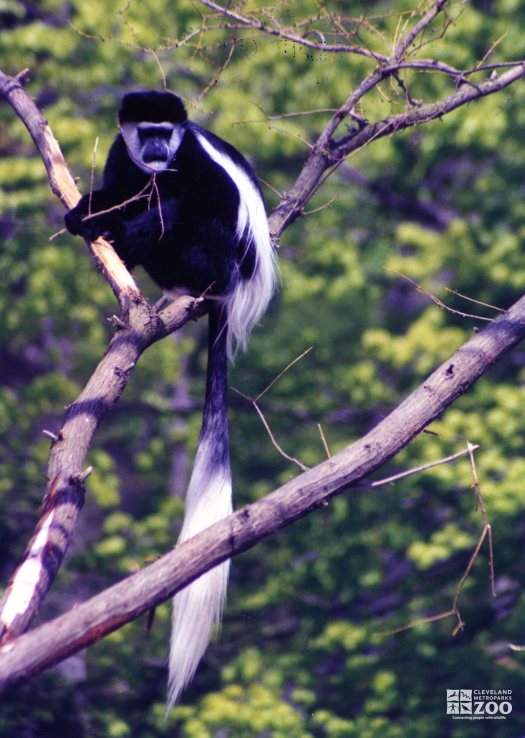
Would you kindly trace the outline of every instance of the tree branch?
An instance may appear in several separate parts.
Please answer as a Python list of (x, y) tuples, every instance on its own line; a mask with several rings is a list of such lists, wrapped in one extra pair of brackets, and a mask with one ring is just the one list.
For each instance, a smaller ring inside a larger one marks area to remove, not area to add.
[(435, 120), (470, 102), (500, 91), (525, 77), (525, 64), (521, 63), (498, 76), (494, 76), (487, 80), (476, 85), (467, 82), (463, 85), (452, 95), (437, 102), (422, 105), (395, 116), (390, 117), (376, 123), (366, 125), (360, 130), (335, 142), (331, 152), (333, 164), (338, 164), (345, 158), (372, 141), (408, 128)]
[(131, 576), (61, 616), (0, 647), (0, 692), (58, 662), (161, 603), (213, 566), (252, 547), (265, 538), (329, 502), (331, 497), (348, 489), (378, 468), (403, 448), (462, 394), (496, 361), (525, 337), (525, 296), (504, 314), (473, 337), (435, 371), (389, 415), (361, 439), (316, 467), (301, 474), (266, 497), (240, 510), (189, 540), (138, 573)]
[[(327, 53), (348, 53), (366, 57), (378, 61), (386, 61), (388, 57), (373, 51), (365, 47), (361, 47), (351, 44), (329, 44), (324, 41), (320, 42), (314, 42), (309, 40), (305, 34), (301, 36), (277, 22), (275, 18), (271, 18), (273, 25), (266, 24), (254, 16), (246, 16), (228, 7), (223, 6), (211, 0), (198, 0), (200, 4), (233, 21), (233, 23), (222, 27), (223, 30), (254, 30), (261, 33), (279, 38), (304, 47), (310, 49)], [(313, 29), (308, 29), (308, 33), (320, 33)], [(360, 21), (356, 19), (356, 26)]]
[[(118, 401), (141, 354), (151, 345), (179, 328), (190, 319), (199, 317), (206, 312), (205, 300), (181, 296), (160, 313), (150, 306), (110, 244), (100, 238), (91, 245), (93, 255), (111, 285), (125, 312), (125, 320), (114, 319), (118, 328), (97, 368), (78, 398), (67, 410), (62, 428), (53, 440), (47, 474), (48, 481), (40, 518), (20, 564), (12, 576), (0, 601), (0, 642), (8, 641), (27, 629), (59, 570), (72, 536), (84, 499), (86, 474), (84, 468), (86, 456), (98, 426), (106, 414)], [(52, 191), (67, 206), (72, 206), (80, 195), (66, 165), (57, 142), (39, 110), (22, 88), (20, 79), (8, 77), (0, 71), (0, 89), (30, 132), (47, 170)]]
[[(151, 344), (205, 309), (202, 302), (183, 297), (159, 315), (148, 305), (111, 246), (99, 239), (91, 248), (122, 306), (129, 310), (129, 321), (123, 322), (83, 393), (67, 411), (62, 430), (53, 441), (42, 517), (20, 567), (15, 573), (0, 603), (0, 634), (4, 642), (0, 664), (0, 678), (4, 687), (30, 675), (94, 641), (163, 600), (214, 565), (242, 551), (309, 512), (376, 469), (395, 454), (460, 395), (500, 356), (525, 336), (525, 298), (472, 339), (370, 433), (343, 452), (303, 474), (269, 496), (209, 529), (135, 576), (108, 590), (68, 614), (17, 639), (13, 639), (27, 628), (62, 561), (84, 499), (85, 456), (100, 421), (119, 399), (140, 354)], [(525, 76), (525, 64), (519, 64), (477, 85), (466, 82), (441, 101), (410, 107), (406, 111), (374, 123), (359, 120), (357, 129), (336, 140), (336, 131), (366, 94), (403, 68), (419, 62), (406, 59), (410, 47), (445, 7), (446, 0), (437, 0), (397, 42), (389, 58), (368, 54), (377, 64), (330, 119), (312, 149), (296, 181), (270, 216), (271, 233), (276, 238), (303, 212), (303, 208), (327, 176), (350, 154), (373, 140), (434, 119), (480, 97), (500, 91)], [(52, 190), (70, 208), (80, 196), (45, 120), (21, 87), (24, 74), (12, 79), (0, 72), (0, 89), (26, 125), (44, 161)], [(460, 84), (466, 76), (436, 63), (436, 71), (449, 74)]]
[[(68, 209), (74, 207), (80, 198), (80, 193), (67, 167), (59, 145), (41, 112), (33, 101), (23, 90), (22, 84), (27, 75), (27, 69), (16, 77), (9, 77), (0, 70), (0, 94), (6, 98), (26, 127), (42, 159), (47, 172), (51, 189), (54, 193)], [(144, 299), (130, 274), (110, 244), (102, 238), (98, 238), (94, 243), (89, 244), (91, 252), (98, 266), (104, 274), (122, 308), (127, 310), (130, 300), (140, 300)]]
[(439, 101), (421, 105), (374, 123), (366, 123), (346, 136), (337, 141), (332, 138), (332, 134), (362, 96), (372, 89), (387, 76), (393, 74), (399, 67), (395, 65), (379, 68), (366, 79), (344, 105), (338, 110), (313, 147), (307, 161), (291, 189), (285, 194), (270, 216), (270, 224), (272, 235), (275, 239), (302, 214), (305, 205), (315, 193), (324, 180), (325, 176), (333, 171), (350, 155), (373, 141), (405, 129), (426, 123), (442, 117), (456, 109), (482, 97), (499, 92), (525, 77), (525, 64), (520, 63), (516, 66), (477, 85), (467, 82), (453, 94)]
[(117, 330), (99, 364), (76, 401), (67, 409), (63, 425), (53, 441), (49, 459), (47, 488), (38, 525), (19, 566), (11, 578), (0, 602), (0, 642), (9, 641), (27, 629), (59, 570), (75, 528), (84, 500), (86, 475), (84, 470), (85, 460), (97, 427), (119, 399), (140, 356), (149, 346), (181, 327), (188, 319), (197, 317), (205, 312), (204, 300), (183, 296), (173, 302), (159, 314), (144, 301), (131, 306), (128, 321)]
[[(467, 76), (482, 70), (480, 66), (462, 73), (434, 60), (407, 60), (406, 55), (415, 41), (445, 8), (447, 0), (436, 0), (415, 24), (397, 42), (389, 58), (382, 58), (372, 72), (365, 77), (344, 103), (333, 115), (310, 151), (308, 158), (294, 184), (273, 211), (269, 219), (272, 236), (277, 239), (287, 227), (302, 215), (305, 205), (315, 193), (327, 176), (332, 172), (351, 154), (373, 141), (401, 130), (431, 121), (478, 98), (498, 92), (525, 76), (525, 64), (520, 62), (499, 76), (494, 76), (482, 83), (475, 85), (467, 81)], [(338, 140), (333, 137), (343, 121), (353, 114), (353, 110), (362, 99), (388, 77), (396, 76), (402, 68), (419, 68), (447, 73), (463, 85), (450, 96), (439, 101), (414, 107), (400, 114), (372, 123), (362, 120), (360, 125), (348, 135)], [(495, 67), (487, 66), (488, 71)]]

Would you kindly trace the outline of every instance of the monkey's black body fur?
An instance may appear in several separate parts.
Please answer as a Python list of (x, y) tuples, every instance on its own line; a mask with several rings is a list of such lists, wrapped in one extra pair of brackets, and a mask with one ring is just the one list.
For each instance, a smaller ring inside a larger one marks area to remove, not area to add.
[[(71, 233), (79, 233), (91, 241), (103, 233), (113, 240), (115, 249), (129, 269), (141, 264), (159, 286), (166, 289), (180, 287), (197, 294), (225, 295), (232, 291), (240, 277), (250, 279), (254, 269), (255, 249), (254, 243), (242, 237), (239, 242), (236, 235), (239, 192), (223, 168), (204, 153), (196, 137), (196, 133), (203, 135), (220, 151), (224, 151), (247, 174), (258, 189), (258, 184), (251, 168), (242, 155), (228, 144), (190, 121), (185, 121), (183, 139), (167, 170), (153, 175), (144, 172), (130, 159), (122, 135), (118, 135), (110, 150), (105, 168), (102, 189), (84, 196), (76, 207), (66, 215), (66, 224)], [(116, 206), (122, 206), (108, 213), (82, 221), (87, 214), (106, 211)]]

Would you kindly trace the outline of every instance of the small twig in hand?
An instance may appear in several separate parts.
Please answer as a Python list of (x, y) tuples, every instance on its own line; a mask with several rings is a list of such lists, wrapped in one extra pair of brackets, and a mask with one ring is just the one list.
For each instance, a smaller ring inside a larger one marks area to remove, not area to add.
[(144, 188), (128, 199), (118, 203), (106, 209), (94, 213), (90, 212), (85, 216), (81, 220), (86, 221), (102, 215), (104, 215), (123, 208), (129, 204), (145, 197), (151, 198), (153, 185), (153, 180), (154, 174), (152, 176)]
[(164, 219), (162, 211), (160, 194), (157, 182), (156, 173), (153, 173), (151, 182), (152, 188), (152, 195), (155, 194), (157, 200), (161, 230), (158, 241), (164, 237), (165, 233)]

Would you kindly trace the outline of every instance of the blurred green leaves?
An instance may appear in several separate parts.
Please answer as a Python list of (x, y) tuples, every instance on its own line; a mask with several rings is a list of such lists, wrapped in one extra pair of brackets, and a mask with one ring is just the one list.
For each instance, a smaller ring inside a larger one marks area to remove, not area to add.
[[(141, 619), (78, 657), (83, 670), (75, 679), (67, 668), (39, 676), (0, 708), (0, 732), (6, 736), (80, 735), (205, 738), (431, 738), (492, 736), (489, 723), (450, 722), (445, 713), (445, 688), (506, 688), (524, 694), (523, 658), (505, 645), (521, 639), (524, 608), (521, 554), (525, 489), (523, 415), (525, 354), (519, 346), (391, 463), (381, 476), (439, 459), (475, 442), (477, 472), (494, 535), (497, 599), (490, 599), (486, 550), (482, 550), (460, 601), (465, 630), (452, 638), (453, 621), (427, 623), (386, 638), (377, 635), (447, 609), (482, 528), (467, 458), (376, 490), (355, 489), (234, 561), (224, 627), (179, 707), (164, 721), (165, 663), (169, 625), (168, 606), (159, 607), (150, 635)], [(431, 124), (377, 141), (348, 159), (320, 188), (304, 216), (282, 235), (280, 250), (282, 288), (252, 339), (248, 355), (238, 358), (229, 383), (248, 396), (256, 396), (295, 358), (312, 347), (260, 400), (266, 419), (286, 452), (313, 466), (327, 456), (318, 425), (333, 453), (369, 429), (483, 324), (437, 307), (428, 292), (457, 310), (492, 317), (498, 313), (446, 291), (446, 287), (504, 310), (525, 286), (524, 237), (525, 91), (520, 83), (500, 95), (488, 97)], [(115, 129), (119, 95), (130, 88), (167, 86), (185, 98), (191, 117), (233, 143), (254, 162), (270, 207), (289, 189), (330, 114), (373, 67), (369, 59), (308, 50), (278, 38), (237, 31), (233, 52), (230, 35), (200, 5), (184, 0), (119, 3), (51, 0), (37, 4), (0, 2), (0, 69), (11, 74), (31, 68), (30, 92), (44, 111), (84, 192), (99, 178)], [(62, 209), (49, 192), (45, 172), (21, 123), (5, 103), (0, 109), (0, 558), (5, 582), (33, 530), (41, 500), (49, 441), (41, 431), (59, 429), (64, 405), (72, 402), (104, 351), (116, 305), (81, 241), (66, 235), (48, 239), (62, 228)], [(204, 381), (205, 327), (200, 323), (153, 347), (141, 360), (120, 404), (99, 430), (88, 461), (94, 468), (73, 552), (45, 605), (44, 618), (66, 609), (165, 552), (176, 540), (183, 494), (199, 430)], [(496, 0), (491, 3), (449, 3), (450, 26), (441, 38), (442, 22), (418, 54), (470, 69), (486, 56), (494, 62), (525, 57), (522, 2)], [(274, 449), (251, 405), (231, 392), (231, 442), (237, 506), (258, 498), (298, 472)], [(364, 99), (357, 112), (370, 121), (404, 110), (408, 98), (434, 100), (453, 93), (456, 83), (445, 75), (408, 71)], [(343, 11), (357, 17), (356, 32), (349, 40), (386, 54), (415, 4), (404, 0), (392, 4), (358, 3)], [(273, 7), (282, 24), (299, 27), (317, 12), (326, 30), (340, 5), (296, 0)], [(502, 738), (514, 738), (525, 729), (518, 711), (497, 727)], [(138, 269), (136, 276), (153, 300), (159, 292)], [(209, 31), (190, 39), (206, 14)], [(261, 10), (262, 2), (241, 5), (246, 15)]]

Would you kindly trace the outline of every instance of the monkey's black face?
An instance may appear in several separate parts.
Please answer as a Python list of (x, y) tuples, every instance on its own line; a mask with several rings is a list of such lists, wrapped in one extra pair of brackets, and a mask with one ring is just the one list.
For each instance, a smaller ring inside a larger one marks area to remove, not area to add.
[(183, 125), (169, 122), (156, 123), (150, 122), (143, 122), (139, 123), (122, 123), (121, 132), (131, 159), (141, 170), (147, 173), (161, 172), (168, 169), (181, 143), (184, 132)]
[(153, 129), (149, 127), (138, 126), (138, 136), (142, 149), (142, 159), (147, 164), (151, 164), (157, 162), (161, 164), (168, 162), (170, 153), (169, 144), (172, 132), (172, 128), (164, 129)]

